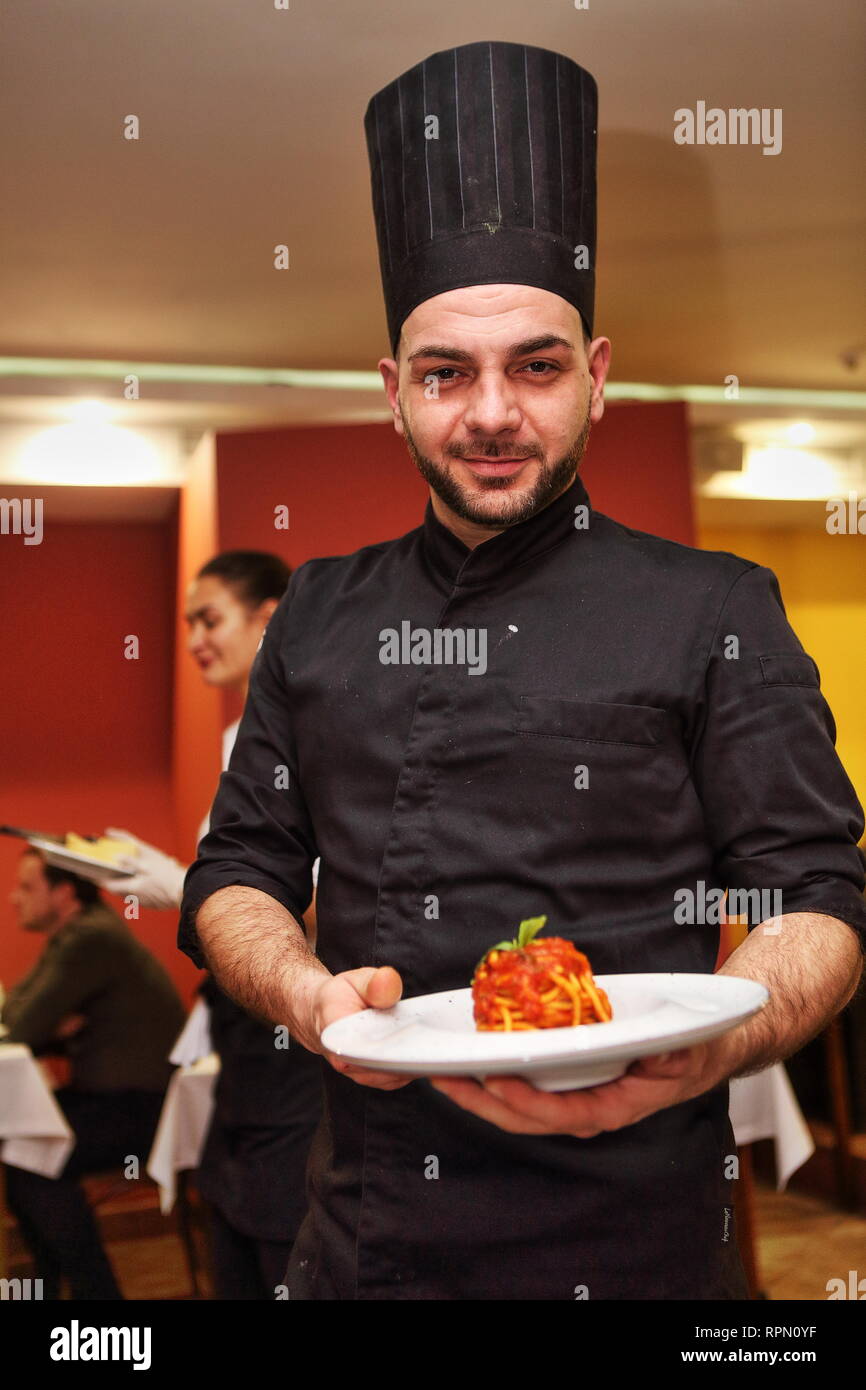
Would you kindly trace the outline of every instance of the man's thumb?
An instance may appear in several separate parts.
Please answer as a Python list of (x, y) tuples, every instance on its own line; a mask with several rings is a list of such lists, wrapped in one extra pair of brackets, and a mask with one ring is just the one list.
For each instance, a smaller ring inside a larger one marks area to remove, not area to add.
[(372, 970), (360, 991), (369, 1007), (388, 1008), (392, 1006), (400, 999), (402, 992), (402, 979), (394, 967), (384, 966)]

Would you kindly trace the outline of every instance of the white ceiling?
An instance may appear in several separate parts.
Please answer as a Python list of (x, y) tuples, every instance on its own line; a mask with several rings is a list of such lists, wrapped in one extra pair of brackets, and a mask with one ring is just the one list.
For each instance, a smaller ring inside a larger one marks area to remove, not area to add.
[[(866, 344), (863, 267), (866, 8), (855, 0), (653, 0), (594, 0), (582, 11), (569, 0), (379, 0), (294, 1), (279, 11), (270, 0), (38, 0), (6, 0), (0, 97), (5, 217), (0, 355), (370, 369), (386, 348), (362, 119), (370, 94), (437, 48), (487, 38), (526, 42), (566, 52), (595, 74), (600, 88), (599, 288), (596, 327), (612, 339), (614, 376), (625, 381), (721, 383), (731, 372), (748, 385), (865, 389), (866, 351), (852, 371), (839, 356)], [(783, 151), (774, 158), (753, 147), (678, 146), (673, 142), (674, 110), (706, 104), (783, 108)], [(5, 378), (0, 391), (11, 415), (61, 390), (48, 379), (28, 399), (21, 381)], [(218, 391), (195, 421), (227, 422)], [(290, 247), (291, 270), (272, 269), (272, 247), (285, 241)], [(139, 142), (122, 139), (122, 119), (132, 113), (142, 122)]]

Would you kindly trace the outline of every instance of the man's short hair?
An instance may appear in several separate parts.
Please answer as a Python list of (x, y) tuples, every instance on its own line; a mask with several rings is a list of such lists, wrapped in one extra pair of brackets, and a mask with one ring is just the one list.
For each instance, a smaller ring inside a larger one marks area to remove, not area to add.
[(48, 863), (43, 852), (31, 846), (22, 853), (33, 855), (40, 860), (46, 878), (51, 887), (55, 887), (65, 882), (69, 883), (82, 907), (87, 907), (104, 901), (97, 884), (74, 873)]

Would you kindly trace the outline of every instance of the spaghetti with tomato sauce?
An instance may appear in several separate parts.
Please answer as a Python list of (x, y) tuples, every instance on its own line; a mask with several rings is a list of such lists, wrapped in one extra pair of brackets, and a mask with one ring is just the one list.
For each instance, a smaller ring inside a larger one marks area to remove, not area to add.
[(569, 941), (558, 937), (532, 940), (545, 919), (532, 919), (521, 925), (521, 937), (513, 943), (502, 943), (488, 952), (476, 968), (472, 983), (474, 1017), (478, 1031), (514, 1031), (573, 1026), (611, 1021), (612, 1011), (607, 994), (594, 980), (588, 958)]

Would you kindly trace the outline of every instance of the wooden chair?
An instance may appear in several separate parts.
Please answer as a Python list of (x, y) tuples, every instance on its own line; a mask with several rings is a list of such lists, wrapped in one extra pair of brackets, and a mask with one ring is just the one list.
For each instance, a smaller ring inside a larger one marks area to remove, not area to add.
[[(186, 1173), (179, 1173), (178, 1178), (175, 1210), (177, 1215), (177, 1231), (182, 1245), (191, 1288), (191, 1298), (198, 1299), (203, 1296), (200, 1277), (202, 1264), (195, 1238), (195, 1229), (198, 1224), (192, 1207)], [(91, 1210), (97, 1214), (112, 1202), (127, 1199), (134, 1190), (139, 1195), (141, 1179), (136, 1179), (134, 1185), (121, 1168), (103, 1173), (87, 1176), (84, 1180), (85, 1189)], [(149, 1189), (156, 1195), (156, 1184), (145, 1174), (144, 1181)], [(154, 1204), (158, 1206), (158, 1197)]]
[(841, 1021), (838, 1017), (832, 1020), (821, 1036), (823, 1045), (826, 1075), (831, 1105), (837, 1202), (844, 1210), (857, 1210), (858, 1203), (853, 1158), (851, 1147), (851, 1089)]

